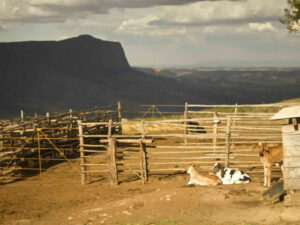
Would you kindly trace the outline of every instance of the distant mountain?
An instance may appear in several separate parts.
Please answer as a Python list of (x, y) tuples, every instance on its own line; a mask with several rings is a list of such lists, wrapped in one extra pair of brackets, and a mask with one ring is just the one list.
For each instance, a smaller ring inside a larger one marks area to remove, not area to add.
[(250, 103), (273, 102), (300, 96), (300, 69), (277, 70), (267, 69), (220, 69), (194, 68), (190, 69), (140, 68), (133, 68), (129, 65), (122, 47), (120, 43), (101, 40), (88, 35), (82, 35), (61, 41), (35, 41), (8, 43), (0, 43), (0, 117), (16, 114), (22, 109), (31, 115), (35, 112), (41, 113), (57, 111), (65, 111), (71, 108), (75, 110), (89, 108), (99, 105), (113, 104), (120, 100), (124, 104), (184, 104), (184, 102), (206, 104), (241, 103)]
[(176, 80), (154, 77), (145, 73), (135, 70), (130, 67), (126, 58), (121, 43), (100, 40), (88, 35), (82, 35), (80, 36), (60, 41), (35, 41), (8, 43), (0, 43), (0, 76), (1, 80), (0, 85), (0, 116), (16, 113), (21, 109), (28, 113), (51, 111), (59, 111), (66, 110), (70, 108), (79, 109), (94, 107), (95, 105), (112, 104), (119, 100), (125, 103), (132, 103), (136, 104), (141, 103), (167, 103), (182, 102), (193, 99), (194, 94), (197, 90), (189, 90), (182, 84)]

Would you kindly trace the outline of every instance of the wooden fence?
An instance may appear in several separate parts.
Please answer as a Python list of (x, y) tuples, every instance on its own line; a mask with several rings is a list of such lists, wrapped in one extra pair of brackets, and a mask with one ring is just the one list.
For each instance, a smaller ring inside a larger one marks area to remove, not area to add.
[[(83, 111), (76, 111), (70, 110), (66, 113), (48, 113), (44, 116), (37, 116), (29, 117), (24, 115), (23, 111), (21, 111), (21, 116), (13, 120), (5, 121), (1, 121), (0, 138), (0, 183), (12, 182), (21, 179), (39, 179), (43, 178), (46, 171), (51, 171), (55, 172), (54, 179), (65, 179), (74, 175), (80, 177), (81, 173), (78, 161), (79, 155), (79, 141), (77, 124), (77, 120), (80, 119), (86, 122), (91, 121), (107, 121), (110, 119), (117, 121), (121, 121), (121, 106), (119, 102), (117, 105), (99, 107), (95, 107), (95, 109)], [(59, 170), (56, 165), (66, 161), (64, 169)], [(103, 127), (99, 128), (98, 132), (103, 132), (107, 133), (107, 128)], [(89, 130), (89, 134), (95, 131)], [(121, 132), (120, 129), (115, 132)]]
[[(253, 105), (224, 105), (220, 106), (198, 105), (190, 105), (186, 104), (183, 119), (146, 120), (138, 121), (123, 120), (122, 123), (118, 122), (89, 123), (79, 122), (80, 143), (82, 180), (83, 184), (97, 180), (108, 179), (112, 184), (138, 178), (145, 184), (149, 176), (165, 174), (184, 173), (190, 163), (199, 164), (202, 171), (210, 171), (215, 162), (220, 162), (229, 167), (241, 169), (259, 180), (263, 173), (262, 166), (255, 146), (260, 142), (272, 145), (282, 144), (281, 127), (285, 121), (270, 121), (269, 119), (273, 113), (257, 112), (239, 112), (240, 108), (249, 107)], [(91, 135), (85, 130), (89, 127), (96, 127), (101, 125), (108, 127), (108, 133)], [(113, 134), (110, 130), (115, 126), (121, 126), (123, 134)], [(219, 107), (224, 108), (231, 108), (233, 112), (217, 112)], [(284, 105), (271, 105), (271, 107), (276, 107), (275, 112)], [(270, 105), (255, 105), (252, 107), (266, 107)], [(211, 109), (204, 111), (204, 106)], [(281, 176), (280, 171), (274, 176)], [(94, 143), (90, 144), (92, 138)]]
[[(260, 142), (272, 145), (281, 144), (281, 125), (286, 121), (270, 121), (269, 118), (282, 107), (292, 104), (240, 105), (193, 105), (185, 103), (182, 107), (181, 116), (171, 119), (164, 118), (147, 120), (122, 120), (121, 105), (110, 106), (82, 112), (70, 112), (62, 114), (48, 114), (44, 117), (25, 118), (23, 114), (17, 124), (10, 124), (10, 121), (2, 122), (2, 127), (0, 141), (0, 165), (1, 173), (0, 178), (24, 178), (24, 173), (16, 173), (16, 171), (36, 171), (36, 175), (41, 175), (47, 171), (56, 168), (50, 162), (67, 162), (68, 167), (67, 171), (81, 176), (82, 184), (103, 180), (108, 180), (111, 184), (115, 184), (134, 179), (141, 179), (142, 183), (147, 183), (149, 176), (160, 175), (167, 175), (185, 172), (188, 166), (192, 163), (199, 165), (201, 170), (209, 172), (215, 162), (219, 162), (230, 167), (242, 169), (253, 177), (259, 179), (263, 173), (262, 167), (255, 146)], [(266, 108), (273, 110), (268, 113), (264, 112)], [(59, 171), (64, 175), (61, 177), (67, 176), (65, 171)], [(157, 110), (162, 106), (157, 105)], [(281, 176), (278, 172), (275, 176)]]

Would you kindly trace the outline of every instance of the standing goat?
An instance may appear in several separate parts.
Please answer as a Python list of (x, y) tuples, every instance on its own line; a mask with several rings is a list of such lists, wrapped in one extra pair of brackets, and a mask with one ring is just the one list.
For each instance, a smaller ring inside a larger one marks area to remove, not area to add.
[(190, 176), (190, 178), (188, 182), (188, 185), (206, 185), (204, 186), (211, 185), (217, 185), (221, 184), (221, 180), (216, 176), (214, 174), (200, 173), (196, 171), (196, 166), (192, 164), (188, 169), (187, 172)]
[(270, 187), (271, 183), (271, 175), (273, 164), (276, 164), (274, 163), (281, 165), (281, 170), (283, 170), (282, 166), (283, 158), (283, 149), (281, 145), (272, 147), (268, 147), (265, 145), (261, 143), (260, 142), (257, 146), (257, 150), (259, 151), (259, 156), (264, 168), (264, 186)]

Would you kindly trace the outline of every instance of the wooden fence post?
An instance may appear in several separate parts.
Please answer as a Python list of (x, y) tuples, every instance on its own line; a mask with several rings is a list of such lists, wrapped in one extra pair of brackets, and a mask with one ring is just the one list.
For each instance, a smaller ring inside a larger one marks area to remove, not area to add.
[(49, 124), (50, 127), (51, 125), (50, 113), (48, 112), (47, 111), (46, 116), (47, 120)]
[(21, 124), (25, 123), (24, 122), (24, 111), (22, 109), (20, 113), (21, 120)]
[(69, 109), (69, 116), (71, 123), (73, 118), (73, 113), (72, 109)]
[(184, 137), (185, 135), (184, 139), (184, 143), (186, 147), (187, 145), (187, 136), (186, 138), (187, 132), (187, 128), (188, 130), (187, 125), (188, 110), (188, 104), (186, 101), (185, 105), (184, 116)]
[[(0, 131), (0, 147), (2, 151), (3, 145), (4, 147), (3, 143), (3, 139), (1, 138), (3, 138), (3, 134), (1, 130)], [(3, 153), (4, 155), (4, 152)]]
[(218, 116), (216, 112), (214, 112), (213, 115), (213, 136), (214, 134), (213, 139), (213, 150), (216, 151), (217, 143), (218, 126), (219, 121)]
[(111, 138), (112, 132), (112, 119), (110, 119), (108, 125), (108, 139)]
[(231, 132), (230, 134), (231, 118), (229, 117), (227, 117), (227, 121), (226, 134), (226, 146), (225, 161), (225, 166), (227, 167), (229, 166), (229, 162), (230, 146), (230, 140)]
[(41, 155), (40, 140), (40, 128), (38, 128), (37, 131), (37, 135), (38, 147), (38, 151), (39, 165), (39, 173), (41, 179), (42, 167)]
[(84, 146), (84, 142), (83, 131), (83, 127), (81, 121), (82, 120), (78, 120), (78, 132), (79, 136), (80, 156), (81, 174), (81, 184), (86, 184), (86, 170), (85, 163)]
[(38, 115), (35, 111), (34, 116), (34, 120), (37, 125), (38, 125)]
[(145, 128), (145, 122), (143, 119), (141, 122), (141, 136), (142, 138), (140, 140), (140, 147), (141, 165), (141, 171), (142, 183), (144, 184), (148, 182), (148, 174), (146, 152), (146, 146), (144, 142), (142, 141), (144, 140), (146, 135)]
[(121, 102), (118, 102), (118, 109), (117, 107), (118, 112), (118, 116), (119, 128), (117, 129), (119, 129), (118, 133), (121, 134), (122, 134), (122, 122), (121, 124), (122, 118), (122, 111)]
[(122, 102), (118, 101), (118, 107), (117, 105), (118, 115), (118, 121), (121, 122), (122, 116), (122, 110), (121, 103)]
[(115, 157), (116, 151), (116, 139), (114, 138), (109, 138), (109, 144), (107, 150), (107, 160), (108, 170), (109, 180), (111, 185), (117, 185), (118, 183), (118, 177), (116, 165), (116, 161)]
[[(96, 121), (100, 121), (100, 111), (99, 106), (95, 106), (96, 114)], [(102, 120), (105, 121), (105, 119)]]

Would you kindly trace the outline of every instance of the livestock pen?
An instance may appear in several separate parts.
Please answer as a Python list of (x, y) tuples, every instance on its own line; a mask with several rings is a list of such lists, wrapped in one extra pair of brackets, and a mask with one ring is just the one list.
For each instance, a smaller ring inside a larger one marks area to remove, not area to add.
[[(271, 145), (281, 144), (281, 126), (284, 121), (270, 121), (271, 115), (283, 107), (296, 104), (291, 103), (281, 104), (246, 105), (197, 105), (187, 104), (179, 106), (184, 111), (173, 113), (172, 109), (167, 111), (168, 116), (160, 109), (164, 107), (175, 107), (164, 105), (149, 106), (161, 117), (155, 119), (153, 111), (145, 110), (139, 118), (129, 119), (122, 119), (122, 111), (126, 112), (127, 108), (118, 104), (113, 106), (99, 107), (90, 111), (76, 112), (71, 111), (67, 113), (54, 115), (47, 114), (42, 118), (35, 117), (28, 119), (21, 118), (17, 125), (7, 124), (2, 126), (0, 145), (1, 181), (5, 183), (18, 179), (47, 179), (46, 172), (52, 170), (56, 171), (56, 165), (60, 162), (67, 162), (64, 169), (53, 178), (65, 179), (70, 176), (76, 176), (84, 184), (100, 181), (108, 181), (112, 184), (138, 179), (145, 183), (152, 177), (185, 173), (187, 167), (192, 163), (199, 165), (201, 171), (210, 171), (214, 162), (219, 162), (231, 168), (239, 168), (250, 174), (254, 180), (261, 181), (263, 171), (255, 146), (260, 142)], [(282, 176), (279, 168), (274, 177)], [(151, 111), (150, 118), (145, 114)]]
[[(190, 105), (186, 103), (181, 118), (167, 119), (157, 107), (149, 106), (159, 112), (161, 118), (124, 119), (120, 122), (85, 123), (80, 120), (79, 125), (81, 159), (82, 185), (97, 180), (108, 180), (113, 184), (134, 179), (141, 179), (142, 183), (147, 182), (149, 176), (166, 175), (185, 173), (187, 167), (192, 163), (199, 165), (201, 171), (210, 171), (214, 162), (219, 162), (229, 167), (241, 169), (250, 174), (256, 181), (261, 181), (263, 173), (262, 165), (255, 147), (260, 142), (270, 145), (282, 144), (281, 129), (282, 121), (275, 122), (269, 120), (272, 114), (288, 104), (241, 105)], [(108, 126), (108, 134), (89, 134), (87, 129), (98, 126)], [(122, 134), (114, 134), (109, 129), (115, 126), (122, 126)], [(281, 177), (280, 168), (272, 177)], [(93, 138), (93, 144), (89, 146), (90, 138)], [(94, 154), (84, 155), (89, 152)], [(149, 114), (153, 116), (154, 112)]]

